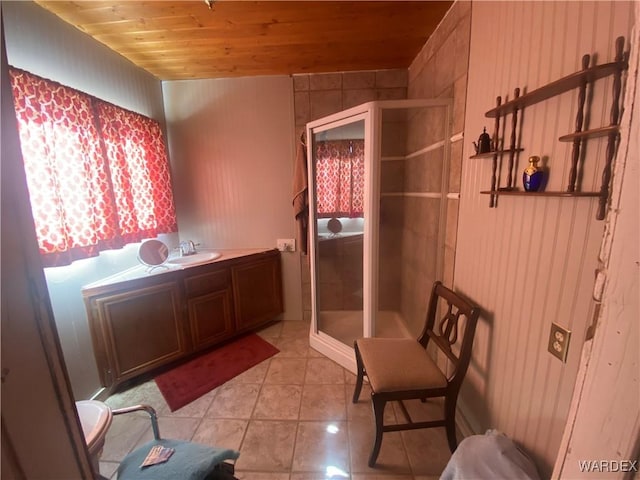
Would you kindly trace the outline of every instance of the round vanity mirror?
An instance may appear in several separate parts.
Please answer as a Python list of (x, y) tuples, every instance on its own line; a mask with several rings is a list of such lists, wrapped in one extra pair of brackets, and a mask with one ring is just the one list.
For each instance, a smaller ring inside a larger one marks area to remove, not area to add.
[(155, 239), (144, 241), (141, 245), (138, 252), (138, 258), (141, 263), (151, 267), (161, 265), (167, 260), (169, 251), (167, 246), (162, 242)]
[(339, 219), (338, 219), (334, 217), (329, 220), (327, 224), (327, 227), (330, 232), (335, 235), (339, 234), (342, 230), (342, 224)]

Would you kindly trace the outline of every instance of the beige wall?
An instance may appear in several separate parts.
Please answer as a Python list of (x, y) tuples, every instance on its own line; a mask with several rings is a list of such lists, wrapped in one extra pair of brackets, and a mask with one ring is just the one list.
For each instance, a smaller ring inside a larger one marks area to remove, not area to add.
[[(489, 197), (478, 193), (490, 187), (490, 160), (467, 158), (474, 153), (471, 145), (488, 122), (483, 114), (494, 106), (496, 95), (512, 98), (515, 86), (529, 91), (580, 69), (582, 54), (597, 54), (597, 64), (613, 60), (615, 38), (621, 34), (628, 38), (633, 19), (632, 2), (476, 2), (472, 9), (471, 42), (464, 134), (461, 193), (455, 269), (455, 286), (486, 309), (477, 330), (472, 363), (461, 395), (461, 408), (476, 433), (492, 427), (503, 431), (533, 454), (543, 475), (548, 476), (557, 454), (576, 378), (585, 333), (595, 309), (591, 296), (604, 222), (595, 221), (597, 199), (500, 197), (497, 209), (488, 208)], [(525, 109), (521, 124), (521, 145), (525, 150), (515, 166), (518, 185), (529, 154), (548, 158), (550, 191), (566, 188), (571, 145), (558, 142), (558, 137), (574, 130), (576, 91)], [(605, 149), (605, 139), (588, 140), (582, 178), (582, 190), (598, 190)], [(588, 125), (592, 128), (609, 122), (611, 79), (599, 81), (593, 91)], [(566, 365), (546, 352), (551, 322), (559, 323), (573, 331)]]
[[(294, 223), (292, 201), (292, 188), (294, 145), (293, 138), (293, 91), (291, 78), (286, 76), (272, 76), (163, 82), (163, 93), (180, 239), (191, 239), (207, 248), (275, 248), (277, 239), (294, 238)], [(298, 252), (282, 252), (285, 311), (283, 317), (288, 320), (300, 320), (302, 316)]]

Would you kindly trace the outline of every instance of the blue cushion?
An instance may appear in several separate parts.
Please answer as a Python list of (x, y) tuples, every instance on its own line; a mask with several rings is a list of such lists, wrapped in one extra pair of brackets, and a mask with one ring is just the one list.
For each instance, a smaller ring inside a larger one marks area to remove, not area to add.
[[(216, 448), (200, 444), (184, 441), (163, 439), (150, 441), (125, 457), (118, 468), (118, 480), (202, 480), (215, 469), (217, 465), (226, 460), (236, 460), (239, 456), (239, 452), (231, 449)], [(151, 449), (155, 444), (176, 449), (167, 462), (141, 468), (141, 465)]]

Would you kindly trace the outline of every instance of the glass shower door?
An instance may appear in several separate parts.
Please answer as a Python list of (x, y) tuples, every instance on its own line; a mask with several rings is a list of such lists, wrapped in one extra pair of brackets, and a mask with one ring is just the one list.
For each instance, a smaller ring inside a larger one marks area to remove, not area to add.
[(414, 338), (419, 334), (424, 318), (426, 297), (434, 281), (443, 278), (449, 178), (449, 155), (451, 139), (451, 99), (417, 99), (369, 102), (307, 124), (310, 206), (310, 258), (312, 327), (309, 338), (312, 347), (351, 371), (355, 371), (354, 340), (361, 337)]
[(355, 339), (363, 336), (366, 305), (364, 262), (366, 245), (365, 240), (365, 230), (369, 221), (369, 201), (366, 197), (365, 176), (369, 175), (366, 157), (370, 146), (365, 134), (367, 126), (368, 114), (362, 114), (333, 122), (310, 129), (310, 173), (313, 177), (312, 186), (312, 253), (315, 263), (312, 293), (314, 306), (314, 326), (317, 332), (336, 343), (336, 349), (351, 348)]

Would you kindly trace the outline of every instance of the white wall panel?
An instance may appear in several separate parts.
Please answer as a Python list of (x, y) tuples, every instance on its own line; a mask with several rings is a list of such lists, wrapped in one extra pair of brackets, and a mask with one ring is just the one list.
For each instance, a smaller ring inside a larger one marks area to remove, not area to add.
[[(277, 238), (294, 238), (294, 224), (292, 203), (294, 146), (293, 87), (291, 78), (283, 76), (162, 82), (171, 159), (173, 167), (177, 214), (181, 239), (192, 239), (209, 248), (250, 248), (275, 247)], [(297, 253), (282, 253), (286, 319), (302, 319), (299, 257)]]
[[(29, 0), (17, 2), (2, 2), (8, 60), (11, 65), (72, 87), (125, 108), (151, 117), (164, 124), (161, 82), (122, 57)], [(98, 257), (77, 261), (69, 266), (46, 269), (45, 273), (57, 328), (75, 398), (79, 400), (89, 398), (100, 388), (85, 309), (80, 290), (82, 286), (137, 264), (137, 245), (130, 245), (122, 249), (104, 252)], [(176, 241), (173, 235), (164, 239), (170, 244)]]
[[(604, 459), (611, 468), (590, 468), (594, 473), (603, 478), (619, 478), (633, 476), (631, 462), (638, 457), (638, 443), (640, 428), (640, 359), (637, 346), (640, 340), (640, 293), (638, 262), (640, 217), (638, 213), (640, 181), (640, 126), (638, 122), (638, 109), (640, 105), (640, 91), (638, 84), (640, 33), (637, 23), (634, 28), (625, 103), (626, 113), (622, 120), (619, 153), (614, 166), (612, 194), (612, 204), (616, 206), (607, 217), (606, 231), (600, 252), (600, 279), (604, 277), (602, 301), (593, 339), (586, 342), (567, 424), (553, 474), (557, 478), (574, 478), (585, 477), (587, 470), (583, 467), (586, 459)], [(640, 3), (635, 3), (636, 19), (640, 13)]]
[(3, 2), (3, 11), (6, 16), (5, 23), (8, 59), (10, 64), (46, 78), (54, 80), (120, 106), (153, 118), (162, 123), (164, 119), (160, 81), (147, 72), (137, 67), (126, 59), (31, 1)]
[[(489, 197), (478, 192), (490, 189), (491, 159), (467, 159), (473, 152), (472, 143), (485, 127), (492, 133), (494, 120), (485, 118), (484, 113), (495, 106), (496, 95), (512, 99), (515, 86), (525, 93), (581, 69), (582, 54), (591, 53), (597, 64), (613, 61), (615, 37), (622, 35), (628, 38), (633, 22), (632, 2), (474, 2), (472, 9), (472, 29), (465, 126), (465, 152), (463, 165), (455, 278), (456, 288), (466, 293), (487, 311), (478, 328), (473, 360), (461, 399), (462, 409), (475, 429), (498, 428), (520, 443), (536, 458), (543, 474), (549, 475), (559, 446), (576, 377), (582, 344), (593, 312), (591, 292), (604, 223), (595, 220), (597, 199), (499, 197), (497, 209), (489, 209)], [(530, 155), (540, 155), (550, 170), (548, 190), (566, 190), (572, 144), (559, 142), (557, 138), (574, 130), (578, 91), (572, 91), (525, 109), (519, 118), (521, 154), (515, 169), (515, 184), (522, 190), (522, 172)], [(587, 141), (582, 186), (585, 191), (599, 190), (606, 143), (605, 138)], [(592, 101), (587, 125), (592, 128), (609, 123), (611, 79), (600, 80), (590, 94)], [(546, 351), (551, 321), (573, 330), (568, 362), (564, 365)], [(511, 116), (500, 136), (509, 144)], [(507, 159), (505, 155), (501, 183), (505, 185)]]

